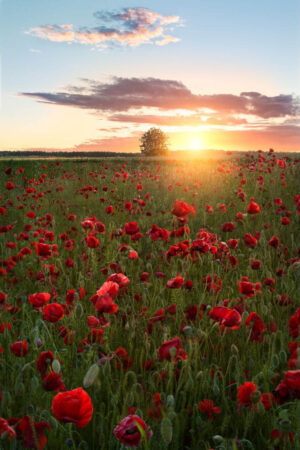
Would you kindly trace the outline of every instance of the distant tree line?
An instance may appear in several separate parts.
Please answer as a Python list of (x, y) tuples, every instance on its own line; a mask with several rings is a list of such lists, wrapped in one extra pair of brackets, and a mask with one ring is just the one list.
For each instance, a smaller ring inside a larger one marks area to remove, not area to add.
[(12, 157), (10, 158), (19, 157), (41, 157), (45, 158), (54, 157), (58, 158), (61, 157), (75, 158), (94, 157), (98, 158), (101, 157), (126, 157), (141, 156), (141, 153), (133, 153), (111, 152), (96, 151), (90, 152), (84, 152), (76, 151), (72, 152), (64, 151), (59, 151), (51, 152), (39, 150), (35, 151), (29, 151), (0, 151), (0, 157)]

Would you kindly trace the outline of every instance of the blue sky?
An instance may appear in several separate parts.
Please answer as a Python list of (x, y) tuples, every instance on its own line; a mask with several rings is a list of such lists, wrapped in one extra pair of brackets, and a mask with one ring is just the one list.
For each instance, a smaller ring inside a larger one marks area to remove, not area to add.
[[(300, 4), (298, 0), (189, 0), (139, 1), (49, 0), (3, 0), (0, 4), (2, 71), (1, 126), (2, 130), (1, 149), (34, 148), (72, 148), (86, 143), (99, 144), (99, 149), (112, 145), (119, 137), (119, 145), (133, 145), (139, 133), (148, 128), (150, 123), (131, 121), (112, 122), (105, 111), (87, 104), (82, 107), (76, 103), (66, 106), (59, 98), (49, 104), (49, 98), (35, 94), (69, 92), (71, 86), (78, 88), (82, 85), (81, 79), (93, 80), (98, 83), (109, 83), (112, 78), (173, 80), (183, 84), (193, 95), (209, 96), (227, 94), (239, 96), (241, 92), (258, 92), (265, 97), (261, 101), (282, 104), (283, 98), (276, 99), (281, 94), (294, 97), (299, 94), (300, 80)], [(220, 121), (224, 116), (228, 124), (207, 126), (200, 121), (199, 126), (194, 119), (192, 125), (183, 127), (164, 124), (164, 129), (172, 135), (173, 148), (193, 146), (204, 146), (214, 142), (207, 137), (229, 132), (249, 138), (249, 129), (259, 137), (264, 130), (268, 138), (276, 125), (280, 126), (279, 144), (291, 149), (295, 147), (299, 131), (293, 127), (299, 124), (296, 113), (277, 113), (266, 118), (266, 113), (253, 117), (241, 109), (232, 111), (230, 117), (221, 108), (210, 112)], [(128, 22), (105, 19), (104, 14), (124, 14), (124, 8), (129, 8), (132, 14), (145, 9), (149, 12), (141, 16), (134, 42), (121, 35), (103, 43), (98, 41), (104, 26), (108, 29), (126, 26)], [(83, 39), (60, 40), (62, 35), (62, 25), (67, 25), (79, 36), (78, 31), (84, 30), (84, 39), (96, 30), (96, 43), (83, 43)], [(128, 105), (128, 112), (149, 117), (159, 113), (160, 105), (148, 106), (138, 109)], [(146, 30), (152, 32), (155, 26), (154, 37), (145, 40), (141, 31), (150, 16), (149, 10), (158, 20)], [(201, 101), (192, 112), (205, 121), (205, 102)], [(188, 114), (179, 103), (169, 111), (169, 115)], [(45, 26), (55, 26), (57, 40), (53, 40)], [(242, 123), (232, 126), (232, 119), (247, 120), (250, 126)], [(284, 126), (291, 126), (292, 140), (287, 139), (287, 130)], [(97, 10), (102, 12), (102, 16), (95, 17)], [(165, 36), (169, 36), (165, 44), (161, 45)], [(240, 141), (234, 138), (233, 148)], [(223, 143), (218, 141), (213, 145), (218, 147)]]

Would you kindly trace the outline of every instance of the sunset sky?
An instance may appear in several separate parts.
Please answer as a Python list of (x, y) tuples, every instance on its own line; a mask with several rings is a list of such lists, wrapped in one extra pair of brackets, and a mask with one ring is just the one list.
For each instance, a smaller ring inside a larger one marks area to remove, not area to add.
[(94, 0), (0, 0), (1, 74), (0, 150), (47, 149), (67, 150), (137, 151), (141, 134), (151, 126), (158, 126), (168, 134), (170, 149), (226, 149), (231, 150), (268, 149), (300, 151), (299, 99), (300, 87), (300, 0), (142, 0), (138, 1)]

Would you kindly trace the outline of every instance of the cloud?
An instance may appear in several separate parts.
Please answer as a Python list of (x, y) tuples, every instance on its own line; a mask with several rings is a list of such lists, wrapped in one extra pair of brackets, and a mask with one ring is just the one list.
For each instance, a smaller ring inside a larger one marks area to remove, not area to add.
[(22, 96), (35, 98), (47, 104), (62, 105), (92, 110), (102, 114), (121, 113), (148, 108), (156, 108), (161, 111), (184, 110), (196, 112), (206, 109), (225, 115), (239, 114), (258, 117), (264, 119), (290, 117), (296, 117), (299, 113), (299, 98), (292, 95), (267, 96), (256, 92), (243, 92), (239, 95), (227, 94), (221, 94), (201, 95), (193, 93), (181, 82), (174, 80), (166, 80), (155, 78), (130, 78), (114, 77), (110, 83), (100, 82), (93, 80), (84, 80), (84, 86), (73, 86), (60, 92), (22, 92)]
[(143, 114), (139, 115), (129, 114), (115, 114), (108, 117), (109, 121), (113, 121), (129, 123), (147, 124), (161, 126), (191, 126), (208, 125), (228, 126), (246, 124), (248, 123), (246, 119), (241, 119), (229, 116), (221, 117), (209, 117), (207, 118), (202, 115), (198, 114), (193, 114), (188, 116), (180, 115), (173, 116), (157, 115), (151, 115)]
[(31, 48), (28, 50), (32, 53), (41, 53), (41, 50), (32, 48)]
[(48, 25), (37, 27), (32, 28), (24, 33), (29, 34), (39, 38), (49, 40), (55, 42), (70, 42), (74, 41), (75, 33), (73, 30), (73, 25), (69, 24), (63, 25)]
[(281, 95), (270, 97), (261, 94), (257, 92), (242, 92), (241, 95), (249, 101), (249, 105), (250, 111), (252, 108), (256, 115), (264, 118), (275, 117), (282, 117), (290, 115), (294, 116), (295, 115), (299, 114), (299, 99), (295, 99), (290, 95)]
[(170, 25), (180, 25), (180, 20), (179, 16), (169, 15), (163, 15), (149, 9), (143, 8), (124, 8), (118, 12), (97, 11), (94, 16), (100, 24), (94, 27), (79, 27), (75, 29), (74, 25), (70, 24), (64, 25), (45, 25), (31, 28), (25, 33), (39, 38), (56, 42), (76, 43), (90, 45), (108, 47), (106, 45), (117, 44), (134, 47), (143, 44), (153, 43), (160, 46), (179, 41), (179, 38), (169, 34), (170, 29)]

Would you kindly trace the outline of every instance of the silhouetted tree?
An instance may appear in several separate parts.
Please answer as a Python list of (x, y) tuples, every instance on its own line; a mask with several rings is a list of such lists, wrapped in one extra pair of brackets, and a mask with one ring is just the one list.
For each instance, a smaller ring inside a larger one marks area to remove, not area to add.
[(161, 129), (152, 127), (140, 137), (140, 147), (141, 153), (145, 156), (163, 156), (168, 154), (169, 150), (167, 145), (167, 141), (168, 137)]

